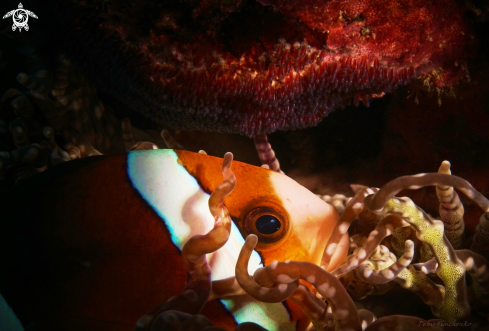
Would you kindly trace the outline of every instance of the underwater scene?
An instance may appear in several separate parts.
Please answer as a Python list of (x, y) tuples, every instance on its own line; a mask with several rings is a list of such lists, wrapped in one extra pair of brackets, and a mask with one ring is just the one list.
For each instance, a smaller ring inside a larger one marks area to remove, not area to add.
[(0, 9), (0, 331), (219, 331), (286, 331), (489, 330), (489, 0), (179, 0), (1, 0)]

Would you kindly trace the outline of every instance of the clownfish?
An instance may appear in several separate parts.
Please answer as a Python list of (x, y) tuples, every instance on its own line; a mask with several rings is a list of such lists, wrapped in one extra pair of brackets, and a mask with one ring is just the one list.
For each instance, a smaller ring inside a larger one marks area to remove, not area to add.
[[(192, 235), (206, 233), (213, 227), (214, 219), (209, 210), (208, 201), (210, 194), (222, 181), (221, 158), (186, 151), (161, 149), (148, 151), (135, 151), (116, 156), (96, 156), (67, 162), (43, 172), (0, 194), (0, 315), (13, 330), (22, 330), (30, 325), (42, 330), (133, 330), (140, 317), (169, 298), (181, 292), (185, 284), (186, 275), (182, 265), (180, 250)], [(334, 208), (286, 175), (270, 170), (234, 161), (231, 168), (236, 177), (236, 188), (223, 200), (233, 220), (230, 238), (222, 248), (207, 256), (213, 281), (233, 277), (237, 257), (247, 235), (256, 234), (259, 242), (250, 261), (249, 272), (275, 261), (293, 260), (319, 263), (338, 216)], [(292, 303), (262, 303), (247, 295), (236, 295), (208, 302), (201, 313), (218, 326), (233, 330), (239, 322), (253, 321), (269, 330), (300, 330), (308, 326), (300, 309)]]

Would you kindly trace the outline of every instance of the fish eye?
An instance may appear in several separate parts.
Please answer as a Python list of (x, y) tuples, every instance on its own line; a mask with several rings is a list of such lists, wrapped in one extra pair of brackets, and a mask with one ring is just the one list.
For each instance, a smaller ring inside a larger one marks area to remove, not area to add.
[(256, 229), (261, 233), (267, 235), (273, 234), (279, 230), (281, 226), (280, 221), (275, 216), (271, 215), (263, 215), (258, 218), (255, 223)]
[(288, 215), (284, 209), (279, 205), (275, 203), (261, 201), (258, 206), (253, 206), (248, 213), (244, 221), (244, 231), (248, 234), (254, 234), (258, 236), (259, 241), (259, 245), (268, 247), (272, 244), (280, 242), (285, 238), (289, 231), (289, 224)]

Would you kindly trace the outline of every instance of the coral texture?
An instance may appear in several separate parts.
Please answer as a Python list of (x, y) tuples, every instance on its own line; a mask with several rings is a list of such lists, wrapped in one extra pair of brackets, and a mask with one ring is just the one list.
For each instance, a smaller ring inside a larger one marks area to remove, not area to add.
[[(463, 16), (465, 8), (453, 0), (431, 2), (408, 0), (393, 2), (380, 0), (310, 1), (190, 1), (176, 5), (172, 0), (155, 3), (143, 1), (129, 3), (118, 1), (69, 2), (61, 4), (62, 26), (65, 31), (62, 44), (68, 53), (101, 88), (113, 94), (120, 100), (157, 121), (182, 129), (195, 129), (239, 133), (251, 136), (275, 131), (302, 128), (314, 125), (335, 109), (351, 102), (368, 104), (370, 99), (379, 97), (416, 77), (425, 76), (426, 85), (438, 88), (450, 88), (466, 75), (463, 59), (468, 57), (474, 43), (470, 25)], [(100, 59), (94, 64), (92, 58)]]

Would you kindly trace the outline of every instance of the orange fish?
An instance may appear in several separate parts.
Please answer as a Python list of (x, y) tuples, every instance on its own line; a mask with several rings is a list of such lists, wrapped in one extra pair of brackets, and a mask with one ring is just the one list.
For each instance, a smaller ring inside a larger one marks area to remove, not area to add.
[[(140, 317), (183, 289), (186, 277), (181, 260), (180, 250), (191, 236), (208, 232), (215, 222), (208, 208), (209, 195), (222, 181), (221, 158), (179, 150), (132, 151), (122, 156), (98, 156), (67, 162), (34, 177), (0, 195), (1, 216), (0, 227), (0, 294), (0, 316), (10, 316), (11, 330), (21, 330), (33, 323), (38, 329), (60, 330), (133, 330)], [(207, 256), (214, 281), (233, 277), (237, 257), (247, 235), (256, 234), (260, 240), (250, 262), (249, 273), (276, 260), (310, 261), (319, 265), (327, 241), (338, 218), (335, 209), (287, 176), (273, 171), (233, 161), (232, 168), (237, 180), (235, 189), (224, 201), (233, 220), (230, 238), (223, 248)], [(270, 330), (303, 330), (309, 324), (298, 307), (291, 303), (272, 304), (259, 302), (247, 295), (235, 295), (208, 302), (202, 312), (217, 326), (233, 330), (238, 323), (252, 321)]]

